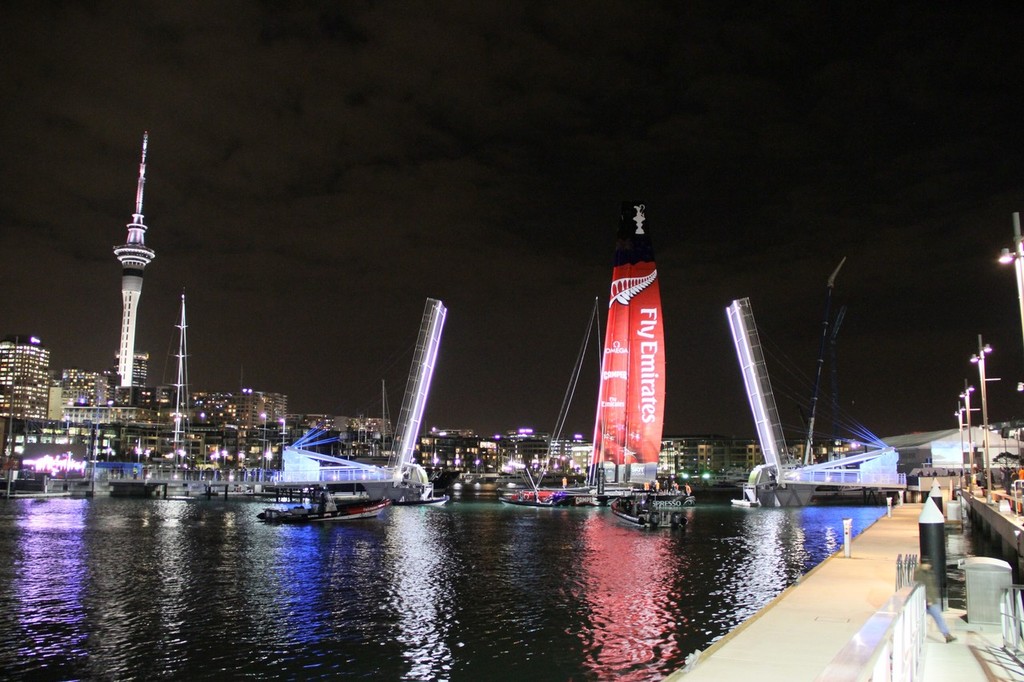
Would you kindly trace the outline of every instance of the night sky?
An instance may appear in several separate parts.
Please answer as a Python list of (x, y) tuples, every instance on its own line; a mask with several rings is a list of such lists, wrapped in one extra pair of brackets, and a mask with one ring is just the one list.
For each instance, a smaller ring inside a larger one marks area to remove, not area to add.
[[(798, 434), (818, 358), (828, 277), (845, 255), (833, 294), (832, 314), (846, 307), (835, 345), (839, 424), (858, 423), (880, 436), (955, 427), (956, 395), (979, 375), (968, 361), (982, 335), (995, 349), (988, 362), (990, 421), (1024, 416), (1024, 348), (1013, 272), (995, 261), (1001, 247), (1012, 245), (1012, 212), (1024, 210), (1024, 58), (1021, 3), (823, 2), (363, 2), (73, 3), (12, 0), (0, 7), (0, 146), (0, 334), (37, 334), (52, 351), (53, 366), (99, 370), (114, 365), (121, 316), (120, 267), (111, 250), (125, 241), (132, 213), (143, 130), (150, 133), (144, 213), (156, 258), (146, 271), (136, 347), (151, 353), (150, 383), (175, 382), (179, 294), (186, 292), (191, 388), (234, 391), (243, 386), (288, 394), (290, 411), (379, 415), (382, 379), (396, 416), (425, 300), (439, 297), (450, 308), (425, 426), (473, 428), (482, 433), (554, 426), (595, 296), (607, 301), (620, 200), (643, 199), (659, 266), (667, 343), (666, 434), (755, 434), (723, 309), (735, 298), (750, 297), (766, 349), (780, 412), (789, 434)], [(597, 360), (582, 379), (567, 428), (589, 434), (593, 429)], [(824, 367), (818, 427), (832, 431), (831, 362)]]

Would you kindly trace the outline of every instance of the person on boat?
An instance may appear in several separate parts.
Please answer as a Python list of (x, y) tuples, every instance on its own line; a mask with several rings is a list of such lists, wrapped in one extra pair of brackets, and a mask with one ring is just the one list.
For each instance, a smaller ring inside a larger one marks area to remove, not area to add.
[(931, 563), (925, 560), (919, 566), (915, 572), (914, 578), (916, 583), (921, 583), (925, 589), (925, 598), (927, 611), (936, 623), (947, 644), (954, 641), (956, 637), (951, 634), (942, 614), (941, 607), (941, 598), (937, 576), (933, 571)]
[(689, 483), (685, 483), (684, 490), (687, 497), (691, 496), (692, 494), (692, 489)]

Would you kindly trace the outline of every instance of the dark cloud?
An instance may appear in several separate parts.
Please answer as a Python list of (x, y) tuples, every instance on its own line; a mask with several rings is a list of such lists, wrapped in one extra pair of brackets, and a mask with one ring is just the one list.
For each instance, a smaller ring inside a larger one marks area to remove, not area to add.
[[(844, 255), (848, 259), (836, 282), (834, 309), (848, 307), (836, 344), (840, 404), (854, 418), (881, 434), (948, 426), (980, 331), (998, 348), (991, 365), (1005, 379), (991, 394), (993, 419), (1020, 415), (1015, 385), (1024, 357), (1012, 274), (998, 269), (993, 256), (1011, 240), (1010, 212), (1022, 209), (1019, 122), (1023, 60), (1014, 32), (1024, 10), (1010, 2), (981, 8), (872, 2), (825, 7), (818, 3), (446, 3), (223, 3), (203, 5), (7, 2), (0, 13), (5, 105), (0, 111), (0, 282), (5, 293), (0, 333), (38, 333), (51, 348), (58, 366), (104, 367), (113, 359), (120, 316), (119, 269), (110, 249), (123, 241), (131, 213), (142, 130), (151, 131), (145, 213), (157, 259), (147, 269), (137, 346), (160, 358), (176, 345), (177, 302), (183, 288), (189, 297), (191, 376), (197, 387), (232, 389), (243, 383), (288, 393), (295, 411), (371, 412), (385, 374), (397, 401), (425, 297), (441, 297), (451, 308), (427, 422), (488, 430), (553, 424), (593, 299), (607, 294), (618, 202), (627, 196), (645, 199), (659, 259), (669, 347), (667, 432), (753, 433), (723, 310), (733, 298), (749, 296), (766, 335), (780, 348), (777, 364), (810, 374), (817, 358), (826, 279)], [(779, 377), (786, 422), (796, 422), (810, 389)], [(583, 395), (572, 429), (592, 429), (593, 395)]]

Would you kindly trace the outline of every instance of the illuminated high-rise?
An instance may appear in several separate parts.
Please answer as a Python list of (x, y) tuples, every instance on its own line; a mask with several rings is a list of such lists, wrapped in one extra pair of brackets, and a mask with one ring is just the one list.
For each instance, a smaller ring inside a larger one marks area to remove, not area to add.
[(143, 200), (148, 133), (144, 133), (135, 207), (132, 222), (128, 224), (128, 238), (125, 244), (114, 248), (114, 253), (122, 265), (122, 289), (123, 311), (118, 356), (118, 371), (120, 378), (120, 387), (133, 387), (133, 366), (135, 359), (135, 334), (138, 306), (141, 297), (144, 269), (155, 258), (155, 252), (144, 244), (145, 235), (147, 228), (143, 221)]
[(48, 410), (49, 388), (49, 364), (50, 354), (37, 337), (31, 336), (14, 335), (4, 338), (0, 343), (0, 412), (3, 416), (18, 419), (46, 419)]

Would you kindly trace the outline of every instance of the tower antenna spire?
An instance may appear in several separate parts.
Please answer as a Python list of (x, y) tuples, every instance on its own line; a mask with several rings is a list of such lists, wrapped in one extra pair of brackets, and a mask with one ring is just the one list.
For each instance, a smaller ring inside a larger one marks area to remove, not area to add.
[(139, 301), (141, 296), (144, 270), (155, 256), (155, 251), (145, 244), (145, 235), (148, 228), (144, 223), (143, 208), (143, 193), (148, 142), (148, 131), (144, 131), (143, 141), (135, 208), (132, 221), (127, 226), (128, 233), (126, 242), (112, 250), (122, 266), (122, 297), (123, 305), (122, 324), (118, 355), (118, 371), (122, 387), (130, 387), (134, 385), (134, 363), (135, 331)]
[(141, 223), (140, 219), (143, 215), (143, 201), (145, 178), (146, 159), (148, 143), (148, 131), (144, 131), (137, 189), (135, 212), (136, 222)]

